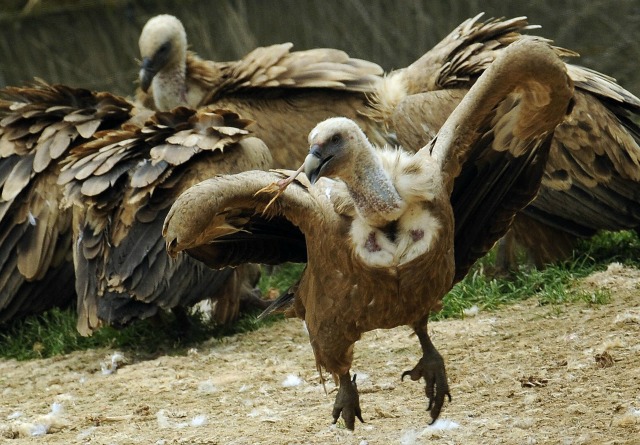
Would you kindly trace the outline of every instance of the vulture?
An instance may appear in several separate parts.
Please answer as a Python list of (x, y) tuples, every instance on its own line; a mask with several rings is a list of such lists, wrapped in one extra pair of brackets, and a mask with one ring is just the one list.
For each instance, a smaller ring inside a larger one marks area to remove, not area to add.
[[(355, 343), (365, 331), (409, 325), (416, 333), (424, 354), (414, 368), (402, 374), (416, 380), (423, 378), (431, 417), (435, 422), (450, 393), (443, 359), (429, 338), (427, 327), (428, 315), (441, 309), (441, 299), (508, 228), (514, 215), (535, 196), (542, 176), (554, 130), (568, 112), (574, 90), (564, 64), (546, 42), (524, 37), (500, 52), (451, 113), (435, 138), (413, 154), (399, 149), (376, 149), (353, 120), (338, 116), (321, 122), (308, 134), (309, 151), (300, 169), (306, 173), (298, 177), (259, 171), (213, 177), (194, 186), (179, 197), (170, 209), (163, 228), (168, 253), (175, 256), (182, 251), (216, 269), (252, 262), (276, 264), (285, 261), (304, 261), (307, 265), (299, 281), (285, 297), (291, 301), (289, 314), (305, 320), (318, 370), (327, 369), (340, 384), (332, 412), (334, 424), (341, 415), (348, 429), (354, 429), (356, 417), (363, 421), (355, 376), (350, 375)], [(396, 127), (421, 135), (430, 124), (430, 111), (439, 94), (423, 93), (407, 96), (396, 106), (403, 111), (395, 114)]]
[(185, 30), (180, 20), (170, 14), (152, 17), (145, 25), (139, 39), (141, 59), (139, 100), (150, 104), (159, 110), (168, 110), (176, 106), (183, 105), (195, 108), (208, 105), (230, 110), (255, 122), (251, 131), (266, 143), (272, 152), (275, 167), (282, 168), (301, 162), (305, 154), (300, 148), (306, 145), (305, 135), (321, 120), (338, 115), (350, 117), (366, 128), (367, 133), (374, 141), (385, 142), (385, 137), (376, 124), (358, 113), (366, 106), (368, 95), (373, 94), (381, 80), (382, 68), (374, 63), (349, 57), (345, 52), (335, 49), (319, 48), (302, 51), (291, 51), (292, 44), (288, 43), (256, 48), (240, 60), (228, 62), (204, 61), (188, 50)]
[[(170, 112), (156, 112), (137, 107), (123, 97), (37, 81), (31, 86), (6, 88), (0, 91), (0, 154), (0, 323), (59, 306), (71, 305), (77, 297), (79, 332), (88, 334), (104, 322), (122, 324), (134, 318), (152, 315), (160, 308), (187, 306), (205, 298), (215, 301), (214, 319), (220, 323), (230, 323), (236, 319), (243, 303), (260, 303), (253, 289), (260, 274), (256, 264), (223, 271), (213, 271), (191, 260), (173, 262), (165, 252), (161, 226), (169, 206), (182, 190), (216, 172), (231, 173), (249, 169), (265, 169), (271, 166), (271, 157), (265, 145), (245, 129), (251, 122), (225, 110), (178, 108)], [(104, 305), (97, 298), (104, 297)]]
[(72, 231), (71, 212), (64, 208), (62, 189), (56, 184), (61, 164), (71, 148), (94, 138), (98, 132), (120, 127), (126, 121), (132, 118), (132, 105), (123, 99), (108, 93), (98, 93), (62, 85), (50, 85), (38, 80), (31, 86), (3, 88), (0, 93), (0, 193), (0, 324), (25, 315), (40, 313), (55, 306), (71, 305), (75, 297), (73, 290), (74, 272), (71, 255)]

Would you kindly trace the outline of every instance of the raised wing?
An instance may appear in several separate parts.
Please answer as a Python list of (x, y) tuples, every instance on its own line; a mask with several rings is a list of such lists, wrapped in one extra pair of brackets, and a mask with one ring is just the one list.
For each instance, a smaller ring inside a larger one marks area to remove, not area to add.
[(336, 223), (338, 217), (329, 198), (322, 198), (309, 188), (304, 177), (293, 183), (269, 205), (274, 195), (263, 190), (284, 177), (280, 173), (252, 171), (229, 176), (221, 176), (210, 179), (194, 186), (178, 198), (166, 218), (163, 230), (168, 252), (174, 256), (181, 250), (215, 268), (238, 265), (248, 262), (275, 264), (286, 262), (304, 262), (307, 258), (307, 249), (304, 234), (313, 231), (321, 231), (326, 224)]
[[(563, 63), (548, 44), (532, 38), (524, 38), (506, 48), (478, 80), (447, 120), (436, 138), (426, 147), (441, 164), (441, 168), (447, 178), (456, 222), (455, 236), (456, 280), (461, 279), (473, 263), (481, 256), (507, 231), (515, 213), (530, 202), (537, 192), (554, 129), (567, 113), (573, 88)], [(415, 113), (419, 113), (422, 105), (416, 105)], [(410, 100), (419, 103), (420, 97), (415, 97)]]

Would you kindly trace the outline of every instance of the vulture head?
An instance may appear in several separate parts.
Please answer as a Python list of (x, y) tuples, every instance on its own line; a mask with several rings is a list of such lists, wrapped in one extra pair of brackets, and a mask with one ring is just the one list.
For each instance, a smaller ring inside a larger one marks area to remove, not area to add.
[(359, 212), (372, 223), (379, 218), (385, 224), (402, 212), (405, 206), (396, 189), (388, 171), (383, 168), (380, 155), (369, 141), (363, 131), (353, 120), (343, 117), (333, 117), (319, 123), (309, 134), (310, 151), (306, 158), (302, 167), (312, 185), (322, 177), (338, 178), (344, 182), (353, 198)]
[(139, 75), (141, 89), (146, 92), (149, 88), (156, 74), (160, 72), (180, 69), (184, 71), (187, 47), (187, 39), (185, 30), (180, 20), (173, 16), (164, 14), (153, 17), (144, 26), (139, 39), (139, 47), (142, 60)]
[(304, 162), (304, 170), (312, 185), (321, 177), (339, 177), (343, 179), (351, 174), (351, 167), (360, 155), (366, 155), (369, 150), (369, 144), (363, 144), (367, 139), (363, 132), (357, 124), (351, 120), (343, 117), (337, 117), (328, 119), (318, 124), (310, 133), (308, 137), (310, 148), (309, 152)]

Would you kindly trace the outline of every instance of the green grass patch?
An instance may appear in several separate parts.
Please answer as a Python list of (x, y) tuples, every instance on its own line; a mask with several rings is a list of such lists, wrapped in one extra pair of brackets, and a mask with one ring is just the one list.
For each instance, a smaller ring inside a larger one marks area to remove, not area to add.
[(162, 354), (183, 354), (190, 347), (206, 340), (252, 331), (262, 326), (272, 324), (275, 319), (255, 320), (259, 312), (245, 314), (233, 325), (223, 326), (204, 320), (200, 314), (189, 314), (185, 317), (177, 317), (172, 314), (164, 314), (159, 318), (142, 320), (120, 329), (105, 327), (98, 330), (90, 337), (83, 337), (76, 330), (76, 314), (74, 309), (60, 309), (56, 308), (37, 316), (31, 316), (0, 326), (0, 357), (24, 360), (49, 357), (92, 348), (107, 347), (130, 352), (137, 356), (146, 357)]
[[(131, 352), (135, 355), (180, 354), (185, 353), (187, 348), (206, 340), (251, 331), (274, 322), (280, 317), (270, 317), (260, 321), (255, 320), (258, 313), (248, 314), (231, 326), (218, 326), (204, 320), (198, 315), (189, 315), (187, 327), (169, 313), (161, 320), (143, 320), (122, 329), (107, 327), (99, 330), (90, 337), (82, 337), (75, 331), (76, 315), (73, 309), (62, 310), (55, 309), (38, 316), (28, 317), (0, 327), (0, 357), (11, 358), (22, 360), (53, 356), (90, 348), (108, 347)], [(572, 260), (562, 264), (549, 266), (543, 270), (525, 268), (509, 277), (497, 278), (485, 272), (493, 267), (495, 254), (492, 252), (475, 265), (465, 279), (456, 285), (445, 297), (442, 311), (434, 315), (434, 319), (464, 316), (464, 310), (476, 305), (482, 310), (494, 310), (504, 305), (532, 297), (542, 305), (559, 305), (576, 302), (582, 302), (589, 305), (606, 303), (611, 299), (607, 291), (588, 292), (575, 286), (576, 280), (598, 270), (604, 270), (608, 264), (615, 261), (640, 268), (640, 240), (634, 231), (612, 233), (602, 233), (588, 241), (580, 243)], [(284, 292), (297, 280), (305, 265), (288, 264), (276, 267), (272, 273), (264, 273), (259, 283), (262, 292)]]
[(259, 282), (258, 287), (264, 295), (273, 290), (280, 293), (284, 292), (297, 281), (306, 265), (297, 263), (289, 263), (287, 264), (279, 265), (272, 268), (272, 271), (263, 273)]
[(476, 305), (480, 310), (494, 310), (505, 304), (516, 302), (532, 297), (537, 298), (539, 305), (557, 305), (578, 302), (589, 304), (607, 304), (612, 296), (605, 290), (589, 292), (574, 286), (576, 280), (599, 270), (604, 270), (611, 262), (619, 262), (627, 266), (640, 267), (640, 239), (637, 233), (629, 230), (619, 232), (601, 232), (589, 240), (581, 241), (575, 251), (571, 260), (561, 264), (547, 266), (544, 270), (523, 268), (509, 277), (497, 278), (484, 272), (493, 268), (495, 260), (495, 253), (491, 252), (474, 266), (468, 275), (443, 298), (443, 308), (440, 313), (434, 314), (433, 319), (439, 319), (464, 316), (464, 310)]

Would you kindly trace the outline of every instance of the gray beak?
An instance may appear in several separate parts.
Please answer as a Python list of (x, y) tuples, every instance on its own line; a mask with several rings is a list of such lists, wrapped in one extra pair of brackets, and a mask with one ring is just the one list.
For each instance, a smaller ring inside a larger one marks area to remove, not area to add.
[(310, 149), (310, 153), (306, 157), (304, 163), (304, 171), (306, 175), (312, 184), (314, 184), (318, 178), (321, 169), (324, 164), (320, 154), (320, 147), (318, 144), (314, 144)]
[(155, 75), (156, 75), (157, 71), (152, 65), (152, 59), (148, 57), (143, 58), (141, 68), (139, 74), (140, 86), (143, 91), (147, 92)]

